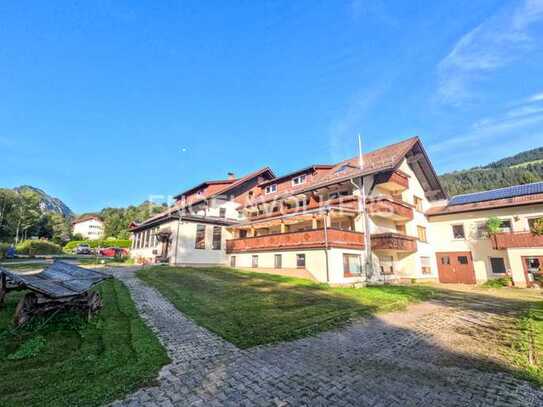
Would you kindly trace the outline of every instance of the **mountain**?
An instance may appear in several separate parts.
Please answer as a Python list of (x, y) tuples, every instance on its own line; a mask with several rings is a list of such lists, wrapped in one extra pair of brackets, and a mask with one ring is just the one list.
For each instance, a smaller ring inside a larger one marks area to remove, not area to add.
[(543, 146), (532, 150), (525, 151), (515, 155), (501, 159), (484, 166), (476, 167), (469, 169), (442, 174), (439, 178), (450, 196), (467, 193), (475, 192), (521, 184), (543, 181)]
[(74, 217), (73, 211), (62, 201), (56, 197), (52, 197), (42, 190), (38, 188), (27, 185), (25, 185), (14, 188), (15, 192), (30, 191), (40, 196), (40, 208), (43, 213), (57, 213), (62, 215), (63, 217), (68, 218)]

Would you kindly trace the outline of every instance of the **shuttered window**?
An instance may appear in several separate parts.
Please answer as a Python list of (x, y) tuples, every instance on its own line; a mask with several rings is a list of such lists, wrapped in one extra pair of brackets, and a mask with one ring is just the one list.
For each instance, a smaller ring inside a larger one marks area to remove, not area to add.
[(204, 225), (198, 224), (197, 226), (195, 242), (195, 249), (205, 249), (205, 238), (206, 226)]
[(221, 249), (222, 229), (220, 226), (214, 226), (213, 229), (213, 237), (212, 246), (213, 250), (219, 250)]

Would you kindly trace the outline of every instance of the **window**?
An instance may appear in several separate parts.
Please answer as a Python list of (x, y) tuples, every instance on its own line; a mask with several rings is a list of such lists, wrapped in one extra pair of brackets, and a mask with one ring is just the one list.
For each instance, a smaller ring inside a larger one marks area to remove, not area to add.
[(441, 263), (444, 265), (449, 265), (451, 264), (450, 257), (448, 256), (441, 256)]
[(206, 226), (201, 224), (197, 224), (196, 234), (195, 245), (195, 249), (205, 249), (205, 238)]
[(230, 259), (230, 266), (233, 268), (237, 267), (236, 266), (236, 256), (231, 256)]
[(423, 212), (423, 200), (420, 198), (416, 196), (413, 197), (414, 201), (415, 209), (420, 212)]
[(253, 255), (252, 258), (252, 268), (258, 268), (258, 255)]
[(385, 275), (389, 275), (394, 274), (394, 264), (393, 257), (391, 256), (379, 256), (379, 262), (381, 274)]
[(396, 231), (400, 234), (406, 235), (406, 228), (405, 224), (396, 224), (395, 227), (396, 227)]
[(300, 175), (298, 176), (293, 178), (292, 181), (292, 185), (294, 186), (299, 185), (305, 183), (306, 177), (306, 175)]
[(458, 256), (458, 263), (463, 265), (467, 265), (469, 262), (468, 257), (466, 256)]
[(341, 165), (335, 172), (336, 174), (340, 173), (345, 172), (348, 166), (345, 164), (343, 165)]
[(455, 225), (452, 225), (453, 238), (456, 239), (465, 239), (465, 235), (464, 226), (463, 224), (459, 224)]
[(219, 211), (219, 217), (224, 218), (226, 217), (226, 208), (220, 208)]
[(477, 230), (476, 234), (478, 239), (484, 239), (488, 238), (488, 230), (486, 224), (486, 222), (481, 222), (476, 225)]
[(305, 258), (305, 254), (297, 254), (296, 257), (296, 262), (297, 268), (305, 268), (306, 262)]
[(420, 259), (421, 264), (421, 268), (422, 274), (431, 274), (431, 261), (430, 257), (425, 256), (421, 256)]
[(215, 250), (219, 250), (221, 249), (222, 227), (220, 226), (214, 226), (213, 228), (213, 232), (212, 249)]
[(274, 259), (274, 266), (277, 270), (278, 269), (282, 268), (282, 255), (280, 254), (275, 254)]
[(272, 184), (267, 186), (266, 185), (265, 192), (267, 194), (273, 193), (277, 191), (277, 186), (276, 184)]
[(506, 220), (502, 220), (500, 228), (501, 232), (512, 232), (512, 223), (510, 219)]
[(347, 196), (349, 195), (349, 191), (346, 190), (342, 191), (334, 192), (329, 195), (329, 199), (336, 199), (340, 197), (341, 196)]
[(248, 233), (246, 229), (241, 229), (239, 232), (239, 238), (245, 238), (247, 237), (247, 233)]
[(538, 218), (530, 218), (526, 221), (528, 221), (528, 226), (530, 231), (533, 231), (535, 226), (536, 222), (542, 219), (541, 217), (536, 217)]
[(526, 264), (529, 272), (535, 273), (539, 273), (541, 270), (541, 263), (539, 258), (537, 257), (530, 257), (526, 259)]
[(354, 275), (358, 275), (361, 274), (361, 260), (359, 255), (353, 254), (344, 253), (343, 258), (344, 276), (346, 277)]
[(426, 228), (422, 226), (417, 226), (417, 231), (419, 240), (422, 242), (427, 242), (427, 237)]
[(501, 274), (506, 273), (506, 270), (504, 258), (498, 257), (491, 257), (490, 260), (492, 273), (497, 274)]

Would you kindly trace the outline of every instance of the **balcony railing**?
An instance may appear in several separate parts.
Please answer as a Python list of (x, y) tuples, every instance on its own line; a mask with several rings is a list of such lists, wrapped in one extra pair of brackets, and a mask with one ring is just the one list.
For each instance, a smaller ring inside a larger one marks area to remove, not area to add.
[(369, 198), (367, 204), (368, 213), (372, 216), (377, 216), (397, 221), (408, 221), (413, 219), (413, 209), (407, 204), (385, 197)]
[(411, 236), (395, 233), (383, 233), (379, 234), (372, 234), (371, 238), (372, 246), (372, 250), (389, 250), (407, 252), (417, 252), (417, 247), (416, 238)]
[(401, 172), (397, 171), (391, 171), (387, 172), (378, 173), (375, 178), (375, 183), (381, 187), (387, 189), (391, 191), (401, 191), (409, 189), (409, 180), (407, 175)]
[[(261, 236), (236, 239), (227, 240), (226, 245), (226, 249), (227, 253), (235, 253), (253, 251), (270, 251), (286, 249), (293, 249), (324, 248), (326, 245), (325, 233), (324, 229), (313, 229), (304, 231), (265, 235)], [(329, 228), (327, 228), (328, 247), (347, 248), (362, 248), (364, 240), (362, 233)]]
[[(265, 235), (261, 236), (227, 240), (226, 243), (226, 249), (227, 253), (235, 253), (257, 251), (269, 251), (293, 249), (305, 249), (326, 248), (326, 242), (325, 233), (324, 229), (313, 229), (304, 231)], [(415, 252), (417, 249), (416, 238), (395, 233), (372, 234), (372, 250), (392, 250), (406, 252)], [(341, 248), (364, 249), (364, 234), (362, 233), (329, 228), (327, 230), (327, 243), (329, 248)]]
[(502, 250), (510, 248), (536, 248), (543, 247), (543, 236), (537, 235), (531, 232), (507, 232), (505, 233), (498, 233), (491, 236), (492, 243), (494, 249), (498, 250)]

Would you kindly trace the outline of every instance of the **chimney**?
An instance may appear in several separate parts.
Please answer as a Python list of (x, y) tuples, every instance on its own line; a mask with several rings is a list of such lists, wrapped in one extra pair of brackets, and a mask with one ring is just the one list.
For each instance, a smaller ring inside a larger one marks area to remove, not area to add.
[(227, 173), (228, 177), (229, 180), (233, 180), (236, 179), (235, 174), (234, 172), (229, 172)]

